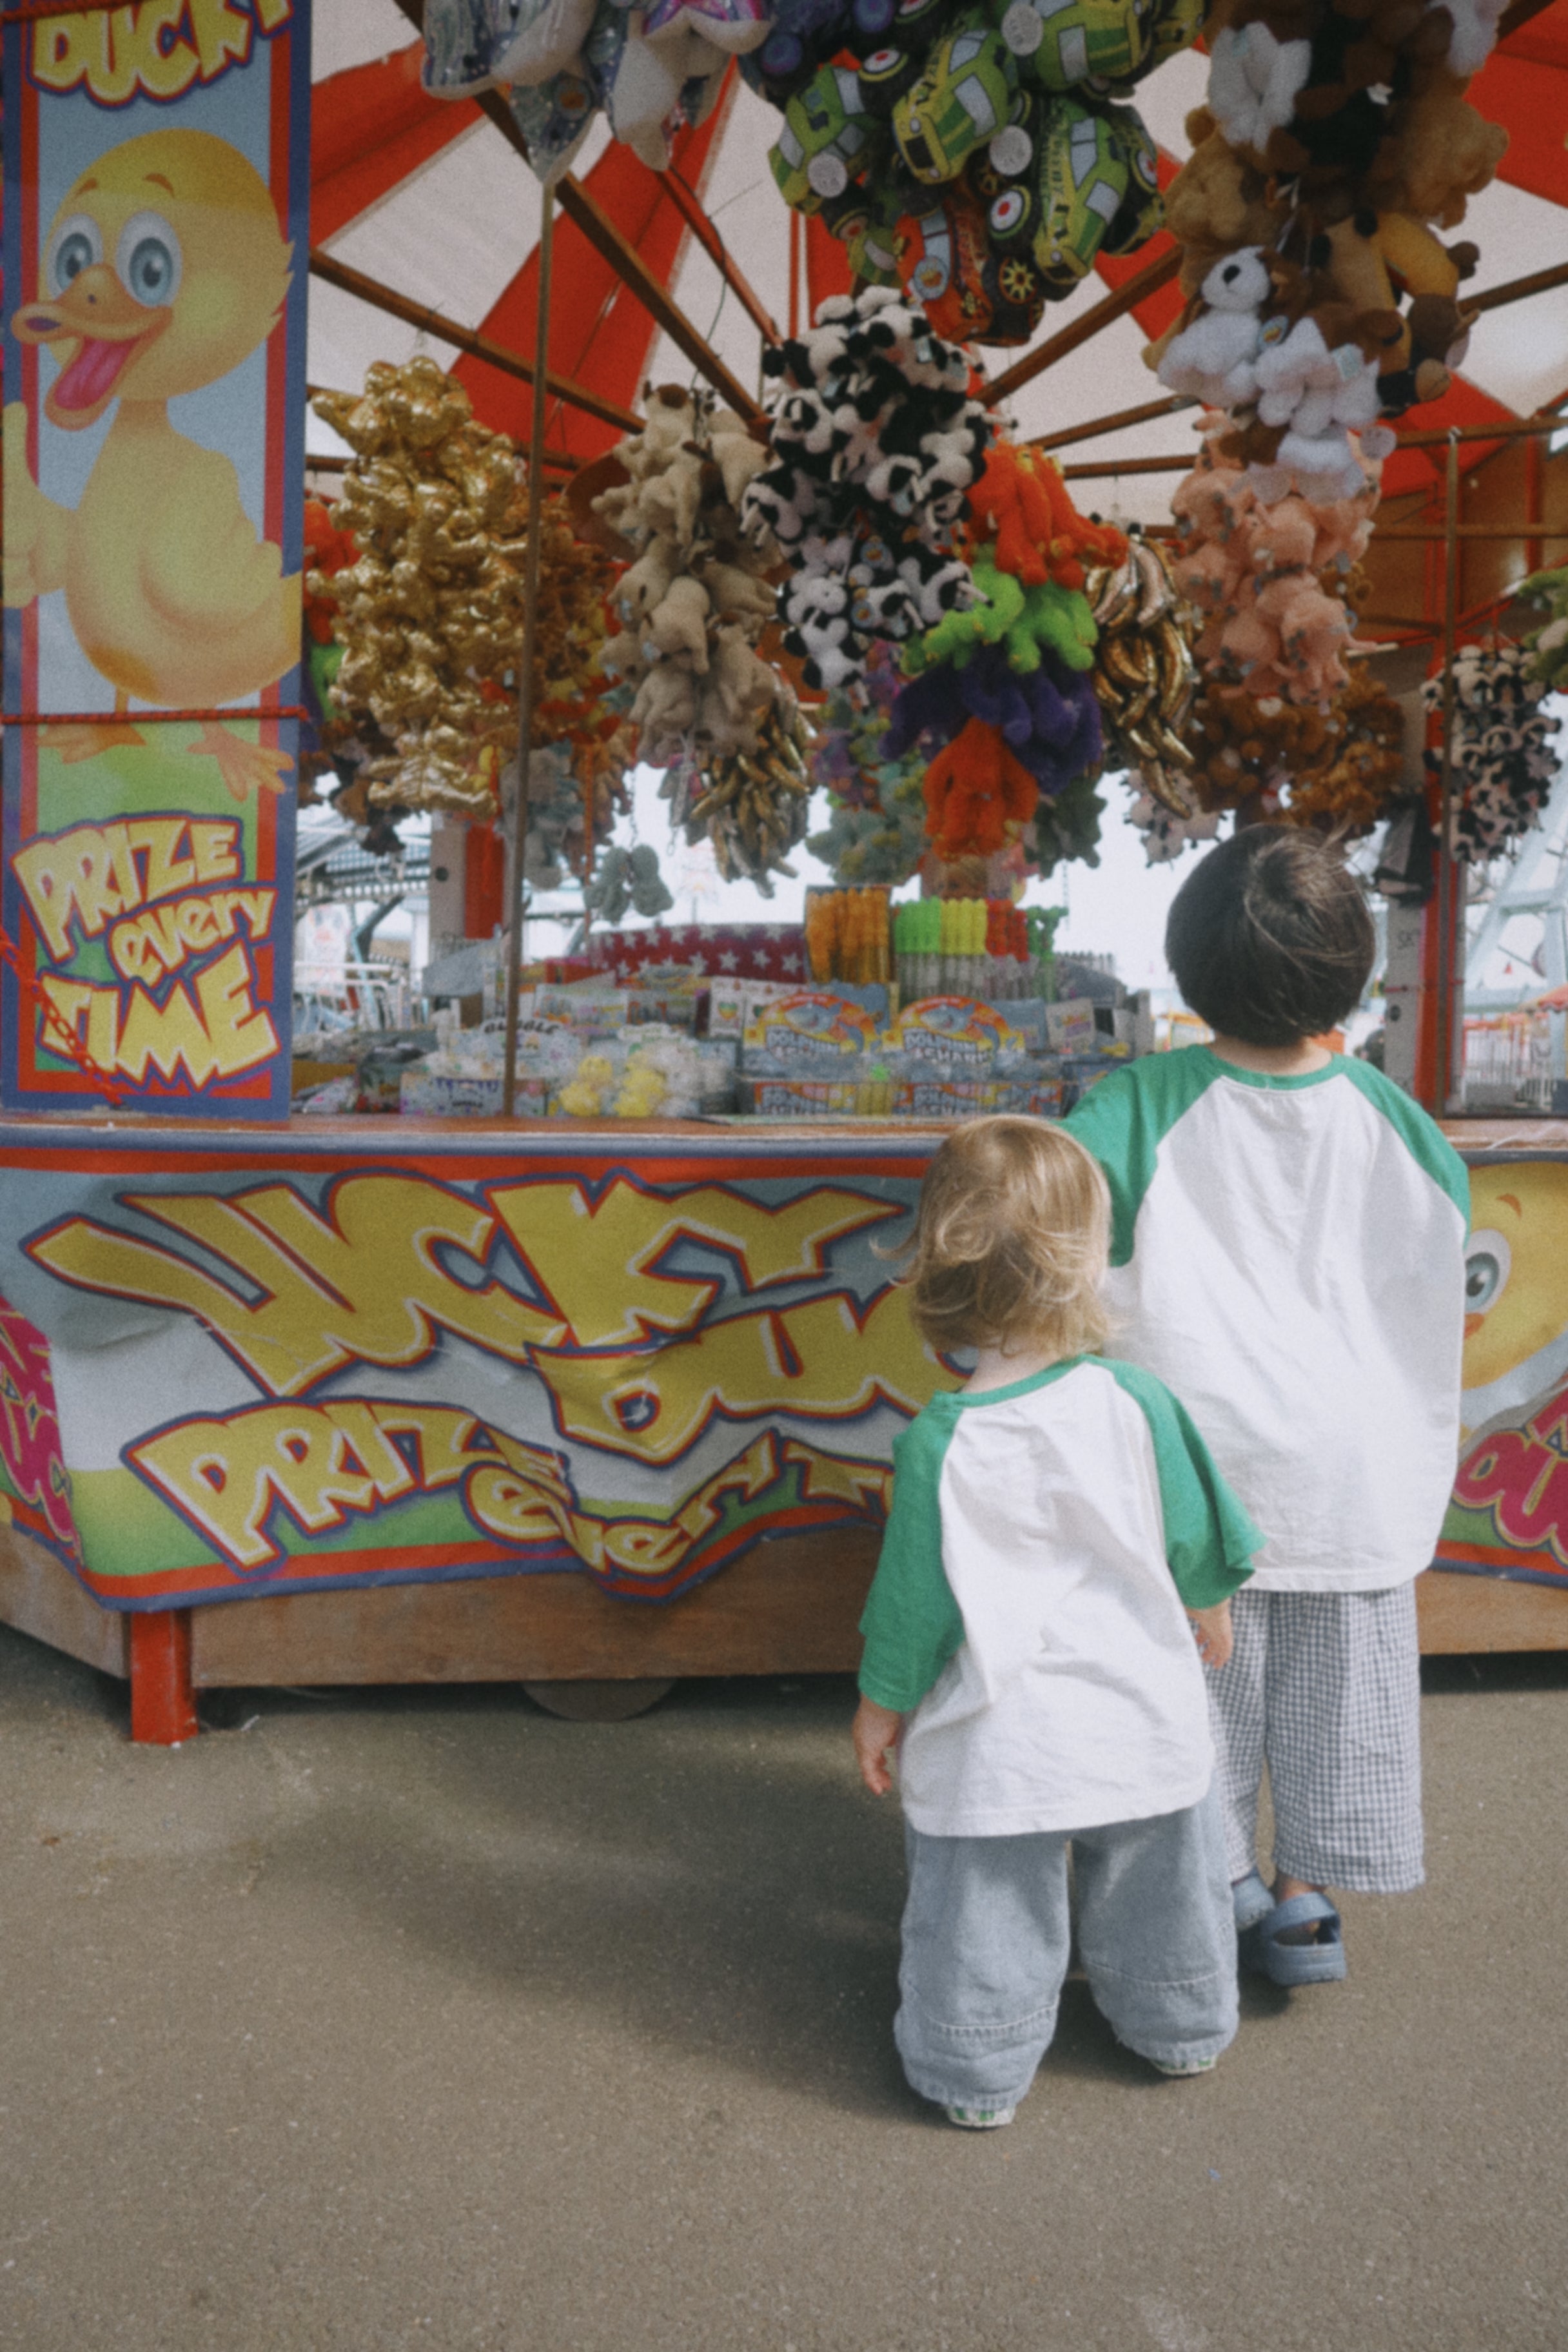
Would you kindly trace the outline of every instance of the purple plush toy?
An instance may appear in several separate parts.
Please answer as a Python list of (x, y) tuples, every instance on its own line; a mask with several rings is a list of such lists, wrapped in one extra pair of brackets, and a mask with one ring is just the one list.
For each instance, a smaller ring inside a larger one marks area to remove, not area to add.
[(1011, 669), (1002, 646), (981, 646), (963, 667), (937, 664), (904, 686), (896, 702), (886, 740), (887, 757), (902, 757), (925, 736), (941, 747), (952, 741), (972, 717), (995, 728), (1046, 794), (1053, 797), (1082, 775), (1098, 773), (1104, 755), (1100, 707), (1088, 676), (1070, 672), (1046, 648), (1036, 672), (1021, 675)]

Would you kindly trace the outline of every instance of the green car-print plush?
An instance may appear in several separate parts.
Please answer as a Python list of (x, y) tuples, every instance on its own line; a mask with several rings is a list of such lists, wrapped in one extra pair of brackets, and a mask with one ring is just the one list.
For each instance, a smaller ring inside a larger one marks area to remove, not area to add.
[(1001, 20), (1004, 41), (1023, 64), (1025, 74), (1047, 89), (1062, 93), (1088, 83), (1129, 84), (1143, 68), (1152, 37), (1153, 0), (1014, 0)]
[(954, 178), (970, 154), (1006, 127), (1012, 116), (1018, 79), (1017, 62), (999, 34), (972, 20), (935, 45), (916, 83), (897, 101), (892, 113), (893, 135), (908, 169), (917, 180), (931, 185)]
[(1052, 108), (1039, 157), (1038, 205), (1030, 255), (1049, 289), (1061, 290), (1087, 275), (1128, 194), (1131, 174), (1121, 137), (1107, 112), (1063, 97)]
[(824, 68), (786, 105), (783, 127), (768, 160), (784, 201), (803, 213), (817, 212), (825, 199), (843, 195), (850, 181), (874, 166), (886, 148), (886, 130), (867, 115), (855, 72), (832, 65)]

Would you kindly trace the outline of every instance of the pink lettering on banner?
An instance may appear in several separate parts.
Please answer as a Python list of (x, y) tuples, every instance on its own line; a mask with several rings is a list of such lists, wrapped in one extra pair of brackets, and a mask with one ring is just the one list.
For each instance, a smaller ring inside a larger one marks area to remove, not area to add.
[(60, 1547), (79, 1558), (80, 1547), (71, 1510), (68, 1475), (64, 1467), (47, 1340), (25, 1318), (0, 1298), (0, 1459), (25, 1515), (29, 1507), (42, 1517), (46, 1533)]
[(1454, 1503), (1462, 1508), (1489, 1514), (1500, 1543), (1518, 1551), (1545, 1551), (1558, 1567), (1568, 1567), (1568, 1389), (1555, 1393), (1522, 1428), (1496, 1432), (1481, 1439), (1461, 1465), (1454, 1490)]

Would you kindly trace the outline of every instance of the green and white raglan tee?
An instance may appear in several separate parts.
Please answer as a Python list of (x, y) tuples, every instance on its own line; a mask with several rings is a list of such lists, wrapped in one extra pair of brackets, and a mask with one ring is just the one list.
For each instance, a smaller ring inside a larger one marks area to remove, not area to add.
[(1068, 1129), (1100, 1161), (1112, 1191), (1113, 1240), (1106, 1292), (1117, 1349), (1172, 1385), (1192, 1414), (1222, 1472), (1267, 1537), (1254, 1589), (1335, 1591), (1386, 1590), (1430, 1565), (1457, 1461), (1468, 1187), (1468, 1171), (1431, 1118), (1379, 1072), (1342, 1055), (1304, 1077), (1271, 1077), (1231, 1066), (1203, 1046), (1143, 1058), (1099, 1082), (1069, 1117)]
[(1184, 1608), (1213, 1606), (1243, 1582), (1259, 1537), (1223, 1483), (1194, 1426), (1158, 1380), (1123, 1364), (1079, 1356), (1005, 1388), (937, 1396), (895, 1441), (894, 1500), (864, 1617), (860, 1690), (876, 1703), (909, 1715), (899, 1759), (902, 1805), (911, 1825), (929, 1835), (980, 1836), (1079, 1830), (1181, 1810), (1204, 1798), (1214, 1766), (1204, 1675)]

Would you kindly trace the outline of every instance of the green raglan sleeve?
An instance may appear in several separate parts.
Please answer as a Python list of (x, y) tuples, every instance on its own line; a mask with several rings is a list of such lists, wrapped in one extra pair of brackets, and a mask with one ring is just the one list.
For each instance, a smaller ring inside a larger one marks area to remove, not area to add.
[(1192, 1049), (1142, 1057), (1097, 1081), (1064, 1121), (1068, 1132), (1099, 1160), (1108, 1181), (1112, 1207), (1110, 1264), (1124, 1266), (1132, 1258), (1137, 1216), (1154, 1174), (1162, 1139), (1214, 1082), (1220, 1066), (1208, 1055)]
[(878, 1566), (859, 1626), (866, 1640), (858, 1678), (860, 1693), (877, 1704), (901, 1714), (911, 1710), (927, 1693), (964, 1638), (963, 1622), (942, 1568), (939, 1489), (942, 1463), (952, 1429), (952, 1415), (927, 1408), (893, 1441), (894, 1495)]
[(1342, 1066), (1350, 1081), (1390, 1123), (1418, 1166), (1456, 1206), (1468, 1231), (1470, 1215), (1469, 1171), (1433, 1118), (1383, 1073), (1352, 1057), (1347, 1057)]
[(1250, 1576), (1252, 1557), (1263, 1548), (1265, 1540), (1219, 1473), (1205, 1442), (1185, 1410), (1156, 1377), (1140, 1369), (1117, 1362), (1106, 1365), (1123, 1390), (1138, 1402), (1147, 1420), (1153, 1444), (1164, 1524), (1166, 1557), (1180, 1597), (1188, 1609), (1205, 1609), (1230, 1597)]

